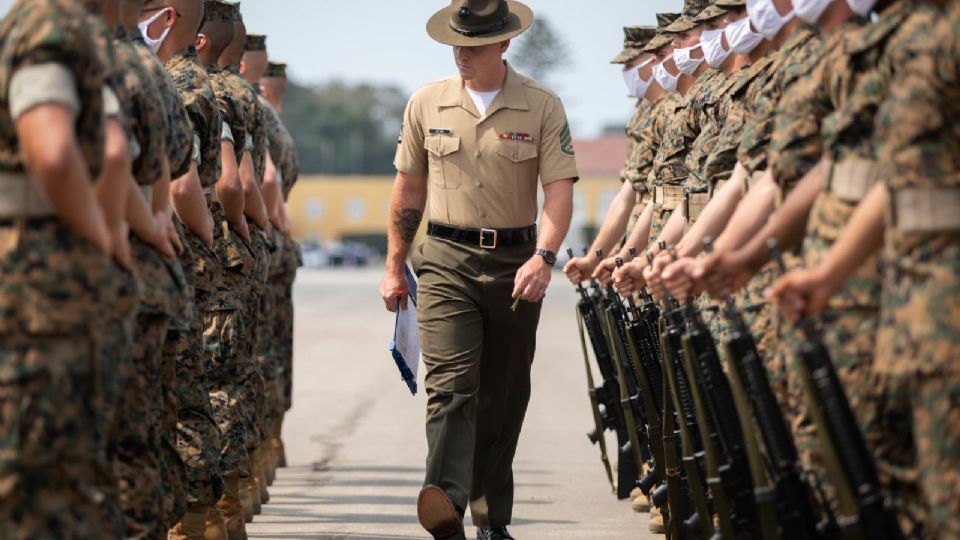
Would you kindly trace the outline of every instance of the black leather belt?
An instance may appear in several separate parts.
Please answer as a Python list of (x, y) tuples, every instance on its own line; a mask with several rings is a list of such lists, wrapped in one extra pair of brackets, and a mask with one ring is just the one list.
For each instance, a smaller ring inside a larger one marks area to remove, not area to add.
[(519, 228), (493, 229), (476, 229), (464, 228), (438, 223), (432, 221), (428, 223), (427, 234), (430, 236), (464, 244), (478, 246), (484, 249), (495, 249), (499, 247), (509, 247), (521, 245), (536, 240), (536, 225)]

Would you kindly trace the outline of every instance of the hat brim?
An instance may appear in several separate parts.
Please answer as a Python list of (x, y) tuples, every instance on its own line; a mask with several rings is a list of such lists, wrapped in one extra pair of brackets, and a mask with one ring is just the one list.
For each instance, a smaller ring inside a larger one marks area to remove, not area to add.
[(641, 51), (641, 52), (645, 53), (650, 52), (654, 52), (663, 47), (669, 45), (673, 42), (673, 36), (667, 35), (661, 33), (654, 37)]
[(514, 38), (527, 30), (534, 20), (533, 11), (527, 6), (514, 0), (508, 0), (510, 14), (507, 18), (505, 26), (497, 32), (475, 36), (466, 36), (455, 31), (450, 25), (452, 5), (438, 11), (427, 22), (426, 29), (429, 36), (436, 41), (446, 45), (467, 47), (474, 46), (480, 46), (498, 43)]
[(724, 15), (729, 11), (715, 4), (712, 4), (699, 13), (693, 20), (694, 23), (699, 24), (706, 22)]
[(662, 30), (663, 32), (672, 33), (678, 33), (685, 32), (692, 29), (698, 25), (687, 15), (682, 15), (682, 16)]
[(643, 54), (640, 48), (635, 48), (629, 47), (624, 49), (615, 57), (611, 61), (612, 64), (625, 64), (631, 61), (639, 56)]

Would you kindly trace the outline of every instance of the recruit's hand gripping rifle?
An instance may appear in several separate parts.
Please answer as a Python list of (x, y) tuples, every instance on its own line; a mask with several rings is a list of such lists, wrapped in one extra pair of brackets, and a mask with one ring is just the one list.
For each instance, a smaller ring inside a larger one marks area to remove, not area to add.
[[(885, 509), (873, 455), (866, 443), (829, 353), (811, 319), (807, 318), (800, 321), (797, 325), (805, 335), (799, 351), (806, 389), (815, 405), (812, 415), (820, 433), (826, 438), (825, 453), (832, 460), (830, 449), (834, 452), (840, 474), (836, 481), (838, 491), (846, 491), (840, 498), (852, 496), (859, 509), (856, 516), (845, 516), (840, 525), (844, 536), (861, 536), (868, 539), (891, 540), (902, 540), (904, 536), (894, 513)], [(781, 273), (787, 272), (777, 240), (770, 239), (768, 246)]]

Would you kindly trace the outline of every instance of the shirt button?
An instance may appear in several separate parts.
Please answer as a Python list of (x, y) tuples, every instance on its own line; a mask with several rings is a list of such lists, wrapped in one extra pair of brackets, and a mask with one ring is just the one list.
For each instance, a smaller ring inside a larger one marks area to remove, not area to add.
[(476, 185), (477, 188), (482, 188), (483, 186), (482, 182), (477, 182)]
[(480, 153), (479, 151), (475, 153), (475, 157), (479, 159), (480, 157), (481, 159), (481, 151)]
[(485, 218), (486, 216), (486, 212), (484, 211), (480, 211), (479, 214), (481, 218)]

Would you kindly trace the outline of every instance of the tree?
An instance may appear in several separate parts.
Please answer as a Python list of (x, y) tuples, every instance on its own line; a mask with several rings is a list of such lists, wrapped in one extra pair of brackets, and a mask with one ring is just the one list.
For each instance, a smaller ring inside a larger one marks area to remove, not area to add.
[(541, 82), (546, 84), (552, 73), (561, 66), (569, 67), (571, 63), (568, 44), (555, 30), (548, 18), (538, 16), (527, 31), (518, 38), (509, 57), (511, 63), (523, 73)]
[(302, 86), (290, 81), (282, 118), (297, 143), (302, 172), (306, 174), (357, 175), (390, 174), (393, 170), (393, 160), (406, 99), (404, 93), (396, 87), (364, 84), (350, 85), (336, 81), (312, 87)]

